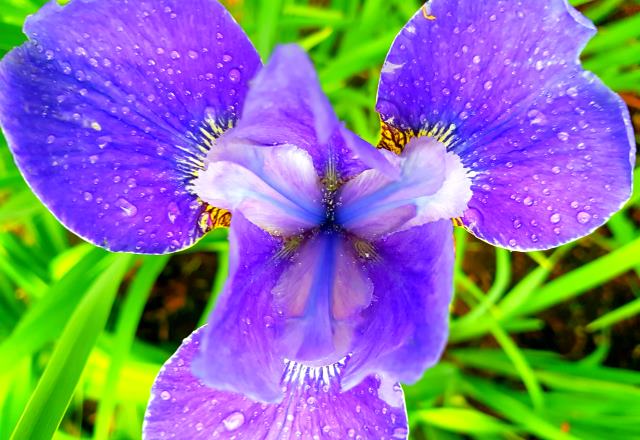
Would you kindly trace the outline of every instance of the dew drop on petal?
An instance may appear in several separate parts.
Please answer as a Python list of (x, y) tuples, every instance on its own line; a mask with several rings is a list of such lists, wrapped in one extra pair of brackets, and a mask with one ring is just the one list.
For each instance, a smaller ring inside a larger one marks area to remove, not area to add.
[(569, 134), (565, 132), (559, 132), (557, 136), (559, 140), (563, 141), (564, 142), (568, 140), (569, 138)]
[(578, 213), (576, 218), (579, 223), (581, 224), (585, 224), (589, 222), (591, 218), (591, 216), (589, 213), (582, 211)]
[(550, 221), (552, 224), (556, 224), (560, 222), (561, 218), (560, 214), (556, 213), (555, 213), (550, 217)]
[(484, 89), (488, 91), (492, 89), (493, 85), (493, 82), (491, 81), (486, 81), (484, 84)]
[(236, 411), (228, 415), (222, 422), (224, 426), (227, 431), (232, 431), (236, 430), (241, 427), (244, 423), (245, 419), (244, 415), (240, 412)]
[(135, 216), (137, 212), (137, 207), (127, 200), (123, 198), (119, 198), (115, 203), (115, 205), (121, 209), (126, 216), (131, 217)]
[(233, 82), (238, 82), (241, 78), (241, 74), (239, 70), (234, 68), (230, 70), (228, 76), (229, 76), (229, 80)]
[(167, 391), (162, 391), (160, 395), (161, 399), (167, 401), (165, 400), (169, 400), (171, 398), (171, 394)]

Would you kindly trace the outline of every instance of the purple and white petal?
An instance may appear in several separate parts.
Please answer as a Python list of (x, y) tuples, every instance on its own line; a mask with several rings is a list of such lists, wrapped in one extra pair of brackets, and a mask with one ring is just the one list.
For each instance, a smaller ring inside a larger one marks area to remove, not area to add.
[(336, 172), (343, 179), (347, 179), (366, 169), (376, 167), (389, 171), (389, 165), (376, 149), (346, 129), (337, 118), (328, 100), (322, 91), (314, 68), (309, 58), (300, 47), (293, 45), (285, 45), (276, 48), (269, 62), (252, 83), (241, 119), (236, 129), (226, 135), (224, 142), (248, 144), (259, 146), (294, 145), (305, 150), (311, 155), (318, 175), (324, 176), (331, 170)]
[(458, 156), (447, 151), (443, 144), (431, 138), (413, 138), (399, 156), (387, 151), (381, 151), (399, 170), (395, 178), (374, 169), (365, 171), (345, 184), (339, 191), (340, 206), (335, 217), (340, 224), (351, 232), (361, 237), (370, 239), (442, 219), (456, 218), (462, 215), (471, 197), (471, 181)]
[(165, 253), (189, 246), (204, 233), (198, 223), (205, 207), (189, 189), (189, 183), (203, 167), (207, 150), (215, 137), (234, 124), (244, 101), (248, 83), (260, 66), (259, 57), (245, 34), (225, 9), (216, 0), (162, 0), (129, 2), (116, 0), (72, 0), (67, 6), (60, 6), (53, 0), (26, 21), (25, 29), (30, 41), (9, 53), (0, 63), (0, 122), (19, 167), (35, 193), (67, 227), (87, 240), (111, 250), (150, 253)]
[(374, 258), (364, 266), (367, 275), (374, 287), (373, 294), (375, 300), (361, 313), (361, 323), (356, 329), (357, 336), (352, 345), (352, 356), (344, 374), (343, 385), (346, 389), (357, 384), (364, 378), (373, 373), (384, 374), (402, 383), (412, 383), (419, 379), (425, 370), (438, 361), (444, 349), (448, 335), (449, 307), (453, 290), (453, 227), (450, 220), (442, 220), (396, 233), (373, 242)]
[(217, 390), (206, 385), (192, 372), (192, 363), (201, 349), (204, 332), (202, 328), (193, 333), (163, 367), (153, 385), (151, 397), (145, 416), (143, 435), (144, 440), (170, 439), (199, 440), (221, 438), (282, 440), (293, 439), (310, 440), (356, 438), (368, 439), (377, 438), (406, 439), (409, 435), (401, 387), (377, 376), (370, 376), (347, 392), (341, 392), (340, 385), (341, 364), (324, 368), (307, 367), (289, 362), (281, 381), (286, 393), (281, 402), (268, 404), (255, 401), (245, 395)]
[(431, 0), (414, 16), (397, 37), (389, 53), (381, 76), (377, 108), (391, 132), (434, 137), (442, 141), (473, 173), (473, 197), (463, 218), (464, 224), (477, 236), (491, 243), (514, 249), (528, 250), (549, 248), (587, 234), (599, 226), (626, 201), (630, 194), (635, 145), (628, 111), (622, 100), (593, 75), (583, 71), (579, 61), (580, 52), (596, 28), (564, 0), (546, 0), (534, 2)]
[(223, 136), (210, 153), (207, 168), (194, 181), (193, 190), (200, 198), (211, 205), (239, 213), (258, 226), (274, 235), (279, 235), (287, 237), (298, 234), (321, 223), (324, 217), (323, 198), (320, 182), (310, 155), (304, 150), (292, 145), (285, 145), (274, 147), (257, 147), (232, 141)]

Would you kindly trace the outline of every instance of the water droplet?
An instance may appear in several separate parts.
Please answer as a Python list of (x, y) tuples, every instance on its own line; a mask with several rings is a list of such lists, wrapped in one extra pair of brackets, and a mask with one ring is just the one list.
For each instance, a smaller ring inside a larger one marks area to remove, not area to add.
[(241, 73), (237, 68), (236, 70), (235, 68), (230, 70), (228, 76), (230, 81), (234, 82), (238, 82), (241, 78)]
[(224, 428), (228, 431), (232, 431), (236, 430), (241, 427), (244, 423), (245, 419), (244, 415), (240, 412), (236, 411), (227, 416), (223, 421)]
[(449, 96), (451, 92), (448, 88), (443, 88), (442, 90), (442, 94), (446, 96)]
[(228, 54), (224, 54), (222, 58), (223, 62), (230, 62), (232, 60), (232, 56)]
[(560, 222), (561, 218), (560, 214), (556, 213), (555, 213), (550, 217), (550, 221), (552, 224), (556, 224)]
[(552, 169), (552, 173), (555, 174), (559, 174), (561, 172), (561, 168), (558, 166), (554, 166)]
[(514, 239), (510, 239), (509, 242), (509, 246), (514, 247), (518, 246), (517, 245), (517, 241)]
[(393, 438), (400, 439), (406, 439), (408, 435), (408, 432), (406, 428), (398, 427), (399, 428), (395, 428), (393, 432)]
[(93, 195), (89, 192), (84, 192), (83, 195), (84, 200), (87, 201), (87, 202), (92, 200), (93, 199)]
[(49, 50), (46, 50), (45, 52), (45, 56), (47, 60), (52, 60), (54, 57), (55, 56), (53, 51)]
[(55, 141), (55, 137), (54, 135), (51, 135), (47, 136), (46, 140), (47, 144), (51, 144)]
[(351, 428), (347, 431), (347, 434), (350, 439), (351, 438), (355, 437), (355, 429)]
[(193, 59), (197, 59), (198, 58), (198, 54), (197, 52), (193, 50), (189, 50), (188, 53), (189, 58)]
[(568, 140), (569, 138), (569, 134), (565, 132), (561, 132), (557, 134), (557, 136), (559, 140), (564, 142)]
[(115, 205), (121, 209), (124, 213), (126, 216), (131, 217), (137, 214), (137, 207), (124, 198), (121, 198), (116, 201)]
[(513, 221), (513, 226), (515, 229), (519, 229), (522, 225), (522, 222), (519, 220), (517, 219)]
[(178, 51), (173, 50), (173, 51), (170, 52), (170, 57), (175, 60), (176, 59), (180, 58), (180, 55)]
[(165, 400), (169, 400), (171, 398), (171, 394), (167, 391), (162, 391), (160, 395), (161, 399), (167, 401)]
[(574, 98), (578, 96), (578, 91), (576, 87), (572, 87), (568, 89), (567, 88), (566, 94), (567, 92), (567, 95)]
[(195, 425), (195, 429), (198, 431), (202, 431), (204, 427), (203, 423), (199, 422)]
[(481, 57), (479, 55), (475, 55), (477, 56), (474, 56), (472, 60), (474, 64), (479, 64), (481, 61)]
[(491, 81), (486, 81), (484, 84), (484, 89), (488, 91), (492, 89), (493, 85), (493, 82)]
[(275, 322), (273, 317), (267, 315), (263, 318), (264, 324), (266, 328), (270, 328), (274, 325), (274, 321)]
[(530, 124), (535, 125), (542, 125), (546, 124), (547, 120), (544, 114), (534, 108), (527, 113), (527, 116), (530, 120)]
[(523, 203), (526, 206), (532, 206), (533, 204), (533, 199), (529, 196), (528, 196), (524, 198)]
[(591, 218), (591, 216), (589, 213), (582, 211), (578, 213), (576, 218), (579, 223), (581, 224), (585, 224), (589, 222)]

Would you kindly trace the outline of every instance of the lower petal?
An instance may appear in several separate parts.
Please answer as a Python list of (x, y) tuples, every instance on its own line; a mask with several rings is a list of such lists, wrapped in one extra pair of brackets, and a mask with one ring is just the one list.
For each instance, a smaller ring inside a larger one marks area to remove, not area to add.
[(347, 392), (341, 392), (340, 375), (343, 364), (321, 368), (313, 368), (290, 362), (281, 382), (286, 394), (280, 403), (264, 404), (241, 394), (222, 391), (207, 386), (191, 372), (192, 363), (201, 347), (201, 341), (205, 331), (201, 328), (186, 339), (176, 353), (163, 367), (155, 381), (145, 417), (143, 436), (144, 440), (167, 439), (185, 439), (193, 440), (217, 438), (258, 439), (304, 439), (383, 438), (406, 439), (409, 434), (401, 387), (376, 376), (370, 376)]
[(373, 372), (383, 373), (397, 381), (408, 383), (418, 380), (426, 369), (438, 361), (446, 344), (448, 333), (449, 307), (453, 290), (453, 227), (450, 221), (442, 220), (390, 235), (373, 243), (377, 260), (366, 265), (367, 275), (374, 285), (373, 296), (376, 300), (362, 312), (362, 324), (355, 330), (358, 337), (353, 343), (351, 359), (345, 371), (343, 385), (346, 389), (357, 384)]

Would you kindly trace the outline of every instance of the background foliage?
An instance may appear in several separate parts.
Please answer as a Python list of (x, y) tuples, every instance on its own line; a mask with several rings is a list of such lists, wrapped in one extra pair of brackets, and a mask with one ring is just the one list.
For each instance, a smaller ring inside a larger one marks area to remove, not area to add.
[[(551, 252), (512, 253), (487, 246), (457, 230), (456, 300), (452, 309), (451, 343), (442, 362), (416, 384), (406, 388), (413, 439), (640, 439), (640, 210), (640, 193), (636, 191), (627, 207), (594, 235)], [(224, 282), (227, 268), (227, 246), (225, 232), (211, 233), (193, 249), (172, 256), (144, 257), (108, 253), (79, 240), (66, 231), (33, 196), (15, 167), (4, 140), (0, 137), (0, 438), (32, 439), (138, 439), (150, 387), (159, 367), (189, 332), (203, 322)], [(380, 66), (394, 36), (420, 5), (416, 0), (230, 0), (226, 3), (266, 58), (276, 43), (296, 41), (310, 51), (332, 103), (348, 126), (374, 143), (377, 139), (378, 119), (373, 111)], [(636, 132), (640, 132), (640, 0), (572, 0), (601, 30), (584, 51), (584, 64), (622, 94), (632, 110)], [(25, 39), (20, 29), (26, 15), (35, 12), (43, 0), (2, 0), (0, 4), (0, 56)]]

